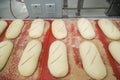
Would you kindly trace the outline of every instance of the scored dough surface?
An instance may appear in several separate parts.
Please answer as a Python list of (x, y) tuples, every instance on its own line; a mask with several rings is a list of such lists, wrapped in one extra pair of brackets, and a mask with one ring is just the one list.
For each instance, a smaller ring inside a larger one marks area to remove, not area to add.
[(111, 21), (107, 19), (99, 19), (98, 23), (99, 25), (99, 26), (105, 35), (109, 38), (115, 40), (119, 40), (120, 38), (120, 32), (117, 28), (112, 22), (113, 21)]
[(79, 19), (77, 23), (78, 29), (80, 33), (82, 36), (83, 37), (86, 39), (91, 39), (95, 38), (96, 35), (93, 27), (89, 20), (84, 18), (80, 18), (82, 19)]
[(1, 35), (7, 26), (7, 22), (5, 21), (0, 21), (0, 35)]
[(36, 40), (33, 40), (29, 42), (26, 47), (22, 55), (18, 65), (18, 69), (21, 75), (25, 76), (29, 76), (33, 74), (34, 73), (37, 66), (39, 57), (42, 49), (42, 45), (40, 41)]
[(29, 36), (32, 38), (38, 38), (42, 35), (44, 28), (44, 24), (45, 24), (44, 20), (40, 19), (36, 19), (32, 22), (29, 32)]
[(88, 41), (84, 41), (84, 42), (80, 44), (79, 49), (80, 55), (82, 60), (83, 66), (83, 67), (89, 76), (90, 76), (95, 79), (99, 79), (98, 80), (102, 79), (106, 76), (107, 72), (106, 74), (106, 68), (102, 60), (99, 52), (97, 48), (92, 42)]
[(58, 20), (54, 20), (52, 23), (52, 32), (55, 38), (59, 39), (63, 39), (63, 38), (67, 37), (67, 31), (64, 21), (60, 19), (56, 19)]
[(0, 71), (1, 71), (7, 62), (8, 59), (12, 51), (13, 47), (13, 43), (11, 41), (5, 40), (7, 41), (0, 42)]
[(18, 37), (19, 33), (20, 34), (22, 29), (24, 25), (24, 21), (20, 20), (14, 20), (9, 26), (7, 30), (5, 35), (7, 39), (13, 39), (17, 37)]
[(109, 50), (114, 59), (120, 64), (120, 42), (118, 41), (112, 41), (109, 45)]
[(49, 50), (48, 66), (48, 68), (51, 74), (56, 77), (64, 77), (68, 72), (68, 68), (67, 53), (66, 46), (63, 42), (59, 41), (56, 41), (52, 43)]

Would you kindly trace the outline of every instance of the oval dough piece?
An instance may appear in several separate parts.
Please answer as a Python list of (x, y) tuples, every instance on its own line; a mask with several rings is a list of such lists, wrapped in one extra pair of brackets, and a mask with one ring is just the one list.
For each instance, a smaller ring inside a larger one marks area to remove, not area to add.
[(29, 76), (33, 74), (34, 73), (36, 68), (37, 68), (38, 60), (42, 49), (42, 45), (41, 42), (40, 42), (37, 40), (33, 40), (29, 42), (26, 47), (23, 53), (18, 65), (18, 69), (21, 75), (25, 76)]
[(17, 37), (18, 37), (18, 36), (21, 32), (22, 28), (24, 25), (24, 21), (20, 20), (14, 20), (9, 26), (6, 32), (6, 35), (5, 35), (7, 39), (13, 39)]
[(58, 20), (54, 20), (52, 23), (52, 32), (55, 38), (60, 39), (62, 39), (66, 37), (67, 36), (67, 32), (65, 24), (63, 20), (59, 19)]
[(52, 43), (49, 50), (48, 66), (48, 68), (51, 74), (56, 77), (64, 77), (68, 72), (68, 66), (67, 55), (66, 46), (63, 42), (59, 41), (56, 41)]
[(29, 31), (29, 36), (32, 38), (38, 38), (42, 35), (44, 28), (44, 24), (45, 24), (44, 20), (40, 19), (37, 19), (33, 21), (31, 25), (31, 27)]
[(82, 18), (80, 19), (79, 19), (77, 23), (79, 31), (83, 38), (84, 37), (86, 39), (91, 39), (95, 38), (96, 34), (95, 33), (92, 25), (88, 19)]
[(83, 67), (89, 76), (90, 76), (95, 79), (99, 79), (97, 80), (103, 79), (106, 75), (106, 68), (102, 60), (99, 52), (97, 48), (92, 42), (86, 41), (82, 43), (81, 43), (79, 47), (79, 50), (83, 65)]
[(7, 22), (5, 21), (0, 21), (0, 35), (1, 35), (7, 26)]
[(107, 19), (100, 19), (98, 22), (99, 26), (103, 32), (108, 38), (116, 40), (120, 39), (120, 32), (117, 28), (112, 22), (113, 21), (111, 21)]
[(114, 59), (120, 64), (120, 42), (118, 41), (112, 41), (109, 45), (109, 50)]
[(7, 62), (13, 48), (13, 43), (12, 42), (7, 40), (8, 41), (4, 41), (0, 43), (0, 71), (1, 71)]

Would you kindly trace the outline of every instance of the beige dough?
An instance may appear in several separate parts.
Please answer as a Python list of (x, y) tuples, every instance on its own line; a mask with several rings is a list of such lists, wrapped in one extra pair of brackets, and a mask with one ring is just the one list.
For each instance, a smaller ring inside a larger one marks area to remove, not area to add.
[(7, 26), (7, 22), (5, 21), (0, 21), (0, 35), (1, 35)]
[(14, 20), (9, 26), (6, 32), (6, 35), (5, 35), (7, 39), (13, 39), (17, 37), (18, 37), (21, 32), (22, 28), (24, 25), (24, 21), (20, 20)]
[(114, 59), (120, 64), (120, 42), (118, 41), (112, 41), (109, 45), (109, 50)]
[(18, 65), (18, 69), (21, 75), (25, 76), (29, 76), (33, 74), (34, 73), (36, 69), (38, 64), (38, 60), (42, 49), (42, 45), (40, 41), (36, 40), (33, 40), (29, 42), (24, 50), (24, 51)]
[(42, 35), (44, 28), (44, 24), (45, 24), (44, 20), (40, 19), (36, 19), (32, 22), (31, 27), (29, 31), (29, 36), (32, 38), (38, 38)]
[(5, 40), (7, 41), (0, 42), (0, 72), (2, 70), (7, 62), (13, 48), (13, 43), (11, 41)]
[(99, 79), (98, 80), (102, 79), (106, 76), (107, 72), (106, 74), (106, 68), (102, 60), (99, 52), (97, 48), (92, 42), (88, 41), (85, 41), (81, 43), (79, 47), (79, 50), (83, 65), (83, 67), (87, 74), (91, 77), (95, 79)]
[(96, 35), (93, 27), (89, 20), (84, 18), (82, 18), (78, 20), (77, 24), (79, 31), (83, 38), (84, 37), (86, 39), (91, 39), (95, 38)]
[(105, 35), (109, 38), (115, 40), (119, 40), (120, 38), (120, 32), (117, 28), (112, 22), (113, 21), (111, 21), (107, 19), (99, 19), (98, 23), (99, 25), (99, 26)]
[(55, 38), (60, 39), (62, 39), (66, 37), (67, 36), (67, 32), (66, 27), (64, 21), (60, 19), (57, 19), (53, 21), (52, 24), (52, 32)]
[(66, 46), (63, 42), (59, 41), (56, 41), (52, 43), (49, 50), (48, 66), (48, 68), (51, 74), (55, 77), (64, 77), (68, 72), (68, 68), (67, 53)]

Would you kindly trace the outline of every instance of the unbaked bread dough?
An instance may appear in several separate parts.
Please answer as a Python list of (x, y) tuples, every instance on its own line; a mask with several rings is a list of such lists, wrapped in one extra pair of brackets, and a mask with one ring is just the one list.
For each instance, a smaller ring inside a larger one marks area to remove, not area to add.
[(63, 42), (59, 41), (54, 41), (51, 45), (49, 51), (48, 64), (48, 68), (51, 74), (55, 77), (64, 77), (68, 72), (68, 68), (67, 53), (66, 46)]
[(44, 25), (45, 23), (43, 19), (36, 19), (32, 22), (31, 27), (29, 31), (29, 36), (32, 38), (39, 38), (42, 34), (44, 29)]
[(112, 41), (109, 45), (109, 50), (114, 59), (120, 64), (120, 42), (118, 41)]
[(66, 27), (64, 21), (60, 19), (57, 19), (53, 21), (52, 24), (52, 32), (55, 38), (60, 39), (62, 39), (66, 37), (67, 36), (67, 32)]
[(5, 21), (0, 21), (0, 35), (1, 35), (7, 26), (7, 22)]
[(106, 74), (106, 68), (102, 60), (99, 52), (97, 48), (92, 42), (88, 41), (85, 41), (81, 43), (79, 47), (79, 50), (83, 65), (83, 67), (89, 76), (95, 79), (101, 80), (102, 79), (106, 76), (107, 72)]
[(24, 25), (24, 21), (22, 20), (14, 20), (9, 26), (6, 32), (6, 35), (5, 35), (7, 39), (13, 39), (17, 37), (18, 37), (18, 36), (21, 32), (22, 28)]
[(7, 62), (13, 48), (13, 43), (11, 41), (5, 40), (7, 41), (0, 42), (0, 72), (2, 70)]
[(79, 19), (77, 23), (79, 31), (83, 38), (87, 39), (91, 39), (95, 38), (96, 35), (92, 25), (88, 19), (82, 18), (80, 19)]
[(36, 40), (33, 40), (29, 42), (26, 47), (23, 53), (18, 65), (18, 69), (21, 75), (25, 76), (29, 76), (33, 74), (34, 73), (36, 68), (37, 68), (38, 60), (42, 49), (42, 45), (40, 41)]
[(120, 38), (120, 32), (117, 28), (110, 20), (106, 19), (99, 19), (98, 23), (99, 25), (99, 26), (105, 35), (109, 38), (115, 40), (119, 40)]

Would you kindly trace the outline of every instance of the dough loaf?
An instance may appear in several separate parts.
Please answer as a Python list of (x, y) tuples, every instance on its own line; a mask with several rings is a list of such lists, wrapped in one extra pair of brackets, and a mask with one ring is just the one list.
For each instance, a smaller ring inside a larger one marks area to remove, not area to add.
[(120, 64), (120, 42), (118, 41), (112, 41), (109, 45), (109, 50), (114, 59)]
[(5, 35), (7, 39), (13, 39), (17, 37), (18, 37), (21, 32), (22, 28), (24, 25), (24, 21), (20, 20), (14, 20), (9, 26), (6, 32), (6, 35)]
[(99, 80), (103, 79), (105, 77), (107, 73), (106, 72), (106, 68), (102, 60), (99, 52), (97, 48), (92, 42), (88, 41), (85, 41), (81, 43), (79, 47), (79, 50), (83, 65), (83, 67), (88, 75), (93, 78)]
[(0, 42), (0, 72), (2, 70), (7, 62), (10, 55), (12, 51), (13, 47), (13, 43), (11, 41), (5, 40), (7, 41)]
[(36, 19), (32, 22), (31, 27), (29, 31), (29, 36), (32, 38), (38, 38), (42, 35), (44, 28), (44, 24), (45, 24), (44, 20), (40, 19)]
[(7, 22), (5, 21), (0, 21), (0, 35), (1, 35), (7, 26)]
[(59, 41), (56, 41), (52, 43), (49, 50), (48, 66), (48, 68), (51, 74), (55, 77), (64, 77), (68, 72), (68, 68), (67, 53), (66, 46), (63, 42)]
[(55, 38), (59, 39), (63, 39), (63, 38), (67, 37), (67, 32), (65, 24), (63, 20), (59, 19), (55, 20), (52, 22), (52, 32)]
[(29, 76), (33, 74), (34, 73), (36, 68), (37, 68), (38, 62), (39, 57), (42, 49), (42, 45), (40, 41), (36, 40), (33, 40), (29, 42), (26, 47), (23, 53), (18, 65), (18, 69), (21, 75), (25, 76)]
[(78, 20), (77, 24), (79, 31), (83, 38), (87, 39), (91, 39), (95, 38), (96, 35), (92, 25), (88, 19), (82, 18)]
[(120, 38), (120, 32), (117, 28), (110, 20), (106, 19), (99, 19), (98, 23), (99, 25), (99, 26), (105, 35), (109, 38), (115, 40), (119, 40)]

